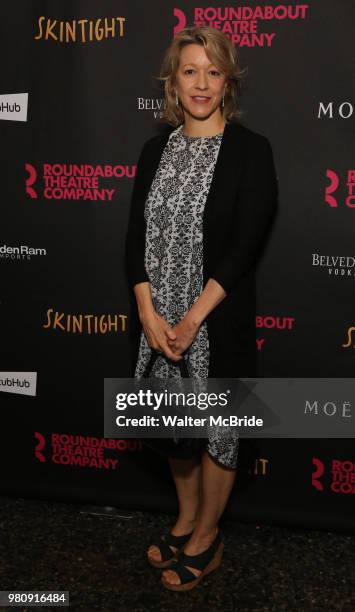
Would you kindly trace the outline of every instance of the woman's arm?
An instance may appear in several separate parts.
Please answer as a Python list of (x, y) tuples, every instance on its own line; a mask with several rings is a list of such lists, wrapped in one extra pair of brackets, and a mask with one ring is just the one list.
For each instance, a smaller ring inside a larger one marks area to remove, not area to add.
[(236, 211), (234, 225), (231, 229), (233, 238), (221, 258), (217, 259), (210, 276), (216, 280), (224, 289), (227, 294), (236, 287), (241, 277), (249, 271), (256, 263), (261, 249), (268, 234), (272, 221), (277, 210), (278, 198), (278, 185), (272, 150), (269, 140), (265, 137), (258, 135), (258, 141), (250, 143), (247, 153), (246, 168), (236, 205)]
[(203, 321), (208, 315), (227, 295), (222, 286), (214, 279), (210, 278), (206, 284), (202, 292), (196, 301), (185, 315), (186, 317), (193, 326), (198, 327), (201, 325)]
[(198, 299), (186, 314), (190, 322), (199, 326), (207, 316), (227, 295), (237, 284), (242, 275), (248, 272), (255, 263), (268, 232), (275, 213), (277, 209), (278, 189), (277, 179), (271, 146), (267, 138), (262, 136), (257, 148), (250, 147), (250, 157), (247, 162), (246, 174), (238, 197), (235, 221), (235, 227), (232, 232), (235, 238), (221, 258), (217, 260), (210, 277)]
[(137, 163), (130, 208), (125, 245), (125, 256), (126, 272), (130, 288), (133, 288), (138, 283), (145, 282), (149, 282), (149, 278), (146, 272), (144, 264), (145, 244), (145, 235), (146, 227), (144, 215), (144, 208), (145, 204), (144, 193), (144, 173), (143, 168), (145, 155), (147, 151), (149, 141), (147, 141), (143, 147)]
[(170, 359), (174, 361), (179, 361), (182, 357), (174, 353), (169, 345), (169, 341), (174, 341), (176, 338), (176, 334), (166, 320), (157, 313), (152, 302), (150, 282), (141, 282), (134, 285), (133, 289), (136, 297), (139, 315), (146, 338), (150, 347), (156, 350), (161, 351)]
[(125, 245), (125, 263), (128, 282), (135, 295), (140, 321), (150, 347), (164, 352), (171, 359), (178, 362), (181, 358), (172, 352), (168, 344), (168, 337), (173, 340), (176, 336), (171, 327), (155, 310), (152, 298), (150, 280), (145, 268), (145, 246), (146, 224), (144, 214), (145, 199), (144, 178), (144, 159), (148, 152), (149, 139), (143, 147), (137, 163), (136, 172), (132, 194), (130, 210)]
[(201, 294), (179, 323), (173, 328), (177, 333), (177, 341), (168, 341), (172, 349), (177, 353), (183, 352), (193, 341), (201, 324), (208, 315), (228, 294), (232, 290), (236, 288), (241, 277), (249, 271), (252, 266), (256, 264), (261, 248), (265, 240), (277, 209), (278, 193), (277, 178), (271, 145), (266, 137), (260, 135), (257, 144), (251, 143), (246, 164), (246, 171), (236, 204), (235, 225), (232, 229), (234, 239), (228, 246), (221, 258), (217, 260), (208, 280)]
[(202, 292), (196, 301), (177, 325), (172, 328), (177, 337), (168, 339), (167, 342), (174, 354), (180, 356), (192, 343), (197, 333), (200, 326), (209, 313), (224, 299), (226, 293), (218, 282), (210, 278), (206, 284)]
[(152, 299), (151, 291), (150, 282), (140, 282), (135, 284), (133, 288), (137, 304), (138, 312), (140, 320), (149, 315), (155, 310)]

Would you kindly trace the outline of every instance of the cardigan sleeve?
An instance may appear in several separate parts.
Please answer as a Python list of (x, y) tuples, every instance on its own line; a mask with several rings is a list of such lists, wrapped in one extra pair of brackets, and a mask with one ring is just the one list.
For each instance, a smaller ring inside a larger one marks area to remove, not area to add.
[(140, 282), (150, 282), (144, 265), (146, 225), (144, 215), (145, 200), (142, 196), (143, 185), (143, 169), (144, 159), (148, 146), (149, 141), (147, 141), (142, 148), (136, 167), (136, 171), (131, 199), (130, 209), (125, 244), (125, 265), (128, 282), (131, 289), (136, 284)]
[(236, 287), (239, 280), (246, 273), (256, 264), (260, 250), (266, 238), (277, 209), (278, 193), (278, 185), (272, 149), (269, 140), (264, 136), (259, 135), (258, 141), (250, 144), (247, 153), (246, 168), (241, 187), (237, 197), (235, 213), (231, 232), (232, 238), (222, 256), (216, 263), (210, 274), (224, 289), (227, 294)]

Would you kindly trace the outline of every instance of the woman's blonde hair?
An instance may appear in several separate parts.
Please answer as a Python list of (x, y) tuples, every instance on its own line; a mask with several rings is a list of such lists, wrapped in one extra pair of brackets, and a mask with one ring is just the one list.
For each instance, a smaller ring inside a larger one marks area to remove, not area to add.
[(226, 121), (239, 117), (243, 114), (239, 108), (239, 84), (247, 69), (240, 70), (238, 53), (226, 35), (219, 30), (208, 26), (198, 27), (193, 26), (182, 29), (172, 41), (164, 56), (158, 79), (164, 82), (165, 106), (161, 119), (166, 122), (176, 127), (185, 121), (182, 106), (176, 104), (176, 96), (174, 90), (176, 75), (179, 65), (181, 49), (189, 44), (197, 44), (204, 47), (207, 57), (226, 78), (226, 90), (224, 98), (224, 105), (221, 111)]

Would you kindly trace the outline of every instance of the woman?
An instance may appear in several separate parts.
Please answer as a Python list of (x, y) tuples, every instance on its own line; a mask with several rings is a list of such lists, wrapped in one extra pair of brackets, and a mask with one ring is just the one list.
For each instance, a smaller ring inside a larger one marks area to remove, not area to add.
[[(255, 267), (277, 206), (277, 182), (271, 146), (267, 138), (250, 130), (234, 119), (241, 114), (236, 107), (238, 82), (240, 75), (235, 48), (222, 32), (208, 27), (191, 27), (183, 30), (175, 37), (166, 53), (161, 72), (165, 85), (165, 112), (163, 119), (171, 128), (145, 142), (138, 161), (127, 234), (126, 249), (127, 272), (137, 314), (132, 326), (134, 377), (142, 376), (154, 348), (159, 353), (150, 376), (163, 377), (180, 377), (179, 361), (186, 356), (190, 377), (256, 377), (255, 299)], [(200, 456), (185, 460), (168, 457), (179, 500), (179, 515), (167, 538), (147, 551), (149, 563), (163, 569), (162, 584), (173, 591), (193, 588), (208, 572), (217, 568), (221, 560), (223, 545), (218, 525), (232, 489), (236, 474), (239, 436), (226, 443), (224, 437), (212, 432)]]

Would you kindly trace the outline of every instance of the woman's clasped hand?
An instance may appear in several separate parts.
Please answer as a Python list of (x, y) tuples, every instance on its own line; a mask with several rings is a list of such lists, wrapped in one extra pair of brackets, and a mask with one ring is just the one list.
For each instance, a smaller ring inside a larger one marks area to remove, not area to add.
[(154, 309), (143, 316), (141, 321), (149, 346), (159, 352), (164, 353), (166, 357), (176, 362), (182, 360), (182, 355), (189, 347), (192, 343), (198, 331), (198, 326), (186, 315), (173, 327), (160, 315)]

